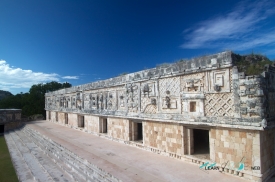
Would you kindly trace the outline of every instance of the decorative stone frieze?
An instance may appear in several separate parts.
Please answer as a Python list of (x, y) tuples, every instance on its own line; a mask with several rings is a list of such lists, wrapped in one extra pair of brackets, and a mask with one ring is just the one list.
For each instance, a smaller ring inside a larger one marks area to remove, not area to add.
[[(266, 118), (267, 124), (265, 127), (269, 127), (275, 119), (274, 111), (275, 75), (273, 66), (268, 66), (263, 74), (255, 76), (246, 76), (242, 73), (238, 72), (237, 68), (232, 65), (232, 52), (228, 51), (217, 54), (196, 58), (191, 60), (158, 66), (158, 67), (105, 80), (72, 87), (52, 92), (46, 93), (45, 110), (71, 112), (86, 114), (92, 114), (116, 116), (122, 116), (126, 118), (166, 120), (173, 121), (179, 123), (186, 123), (199, 122), (216, 125), (221, 125), (225, 124), (234, 125), (259, 127), (259, 131), (263, 129), (262, 120)], [(215, 121), (215, 117), (221, 117), (221, 119)]]

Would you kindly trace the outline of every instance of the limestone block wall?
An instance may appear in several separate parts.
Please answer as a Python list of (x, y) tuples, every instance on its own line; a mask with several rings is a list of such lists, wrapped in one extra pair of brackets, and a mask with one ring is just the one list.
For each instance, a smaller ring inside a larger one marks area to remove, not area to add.
[(15, 113), (15, 120), (21, 120), (21, 113)]
[(129, 131), (130, 127), (129, 125), (129, 121), (128, 119), (116, 118), (109, 118), (107, 119), (108, 135), (114, 138), (121, 139), (127, 141), (131, 140), (130, 139)]
[(270, 130), (263, 132), (261, 132), (261, 171), (263, 174), (273, 166), (274, 166), (275, 162), (275, 158), (274, 154), (275, 150), (274, 144), (275, 140), (275, 129), (270, 129)]
[(260, 135), (260, 131), (244, 130), (239, 130), (217, 129), (211, 129), (210, 134), (210, 159), (220, 164), (229, 162), (226, 167), (235, 169), (239, 167), (239, 162), (243, 162), (245, 166), (244, 170), (260, 174), (261, 172), (260, 170), (256, 170), (252, 171), (250, 167), (257, 166), (261, 166)]
[(78, 127), (78, 121), (77, 123), (78, 119), (77, 114), (72, 113), (68, 113), (68, 125), (72, 126), (73, 127)]
[(22, 123), (21, 121), (15, 121), (13, 122), (9, 122), (5, 124), (4, 132), (5, 131), (6, 131), (14, 129), (19, 127), (23, 124)]
[(65, 124), (65, 113), (59, 112), (58, 115), (58, 123)]
[(85, 126), (87, 126), (87, 128), (88, 132), (99, 133), (99, 126), (100, 118), (96, 116), (86, 115), (85, 116)]
[(172, 124), (166, 123), (150, 122), (147, 121), (142, 123), (144, 123), (143, 131), (144, 135), (143, 134), (144, 140), (144, 145), (160, 149), (161, 150), (168, 152), (180, 154), (183, 154), (183, 126)]
[(50, 121), (55, 122), (56, 122), (56, 112), (52, 111), (53, 112), (50, 112), (51, 117)]
[(46, 110), (46, 120), (50, 121), (50, 116), (49, 116), (51, 111)]

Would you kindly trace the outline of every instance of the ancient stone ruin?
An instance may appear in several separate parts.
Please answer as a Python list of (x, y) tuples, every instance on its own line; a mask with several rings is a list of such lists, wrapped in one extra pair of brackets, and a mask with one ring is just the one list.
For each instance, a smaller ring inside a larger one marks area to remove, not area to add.
[(52, 92), (46, 93), (45, 98), (45, 107), (47, 120), (65, 125), (70, 127), (101, 136), (146, 150), (183, 160), (203, 164), (208, 161), (214, 162), (222, 172), (233, 174), (255, 181), (267, 179), (274, 174), (274, 142), (275, 132), (274, 128), (275, 118), (275, 67), (267, 66), (265, 71), (261, 75), (247, 76), (239, 71), (233, 63), (232, 52), (228, 51), (213, 55), (196, 58), (191, 60), (168, 64), (145, 70), (105, 80), (72, 87)]
[(21, 109), (0, 109), (0, 134), (2, 134), (6, 131), (16, 128), (21, 125)]

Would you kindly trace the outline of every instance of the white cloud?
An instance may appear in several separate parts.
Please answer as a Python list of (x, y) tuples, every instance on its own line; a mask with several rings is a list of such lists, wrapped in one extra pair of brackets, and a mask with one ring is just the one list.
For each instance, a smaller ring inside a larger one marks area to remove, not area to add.
[(275, 14), (275, 3), (270, 1), (262, 1), (250, 2), (244, 1), (238, 4), (238, 6), (232, 11), (224, 15), (204, 21), (198, 24), (194, 28), (190, 28), (183, 31), (186, 41), (181, 47), (189, 49), (206, 48), (236, 49), (243, 50), (250, 49), (256, 46), (260, 46), (271, 45), (275, 43), (275, 34), (274, 27), (267, 30), (262, 26), (265, 26), (271, 15)]
[(61, 78), (66, 79), (79, 79), (79, 77), (77, 76), (64, 76)]
[[(61, 77), (58, 74), (54, 73), (49, 73), (51, 74), (40, 72), (34, 72), (31, 70), (24, 70), (20, 68), (16, 68), (11, 66), (4, 60), (0, 60), (0, 90), (5, 90), (12, 91), (13, 89), (20, 88), (29, 88), (33, 85), (35, 84), (48, 82), (52, 81), (56, 81), (59, 82)], [(78, 77), (76, 76), (65, 76), (61, 78), (64, 79), (78, 79)]]

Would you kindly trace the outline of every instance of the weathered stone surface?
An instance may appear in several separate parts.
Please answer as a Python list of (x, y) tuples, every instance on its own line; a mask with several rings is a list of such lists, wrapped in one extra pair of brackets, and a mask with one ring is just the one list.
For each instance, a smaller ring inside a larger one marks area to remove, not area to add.
[[(177, 158), (185, 158), (196, 163), (207, 162), (196, 155), (195, 142), (199, 141), (196, 137), (196, 132), (200, 132), (204, 137), (208, 137), (209, 151), (203, 158), (214, 161), (221, 166), (225, 163), (229, 164), (223, 171), (227, 171), (248, 179), (264, 179), (275, 172), (267, 170), (275, 165), (275, 158), (272, 154), (274, 146), (274, 138), (275, 118), (275, 68), (271, 65), (260, 75), (247, 76), (243, 73), (239, 73), (237, 67), (233, 65), (231, 52), (223, 52), (218, 54), (197, 58), (187, 61), (162, 65), (154, 68), (133, 73), (110, 79), (64, 89), (46, 94), (46, 104), (47, 120), (60, 123), (73, 128), (99, 135), (113, 140), (132, 144), (141, 148)], [(243, 171), (238, 171), (239, 163), (244, 163)], [(258, 171), (252, 170), (252, 166), (258, 166), (262, 169)], [(272, 146), (262, 152), (267, 145)], [(271, 158), (267, 163), (267, 156)]]

